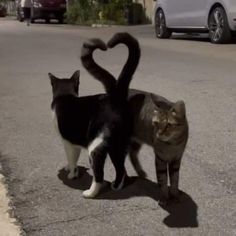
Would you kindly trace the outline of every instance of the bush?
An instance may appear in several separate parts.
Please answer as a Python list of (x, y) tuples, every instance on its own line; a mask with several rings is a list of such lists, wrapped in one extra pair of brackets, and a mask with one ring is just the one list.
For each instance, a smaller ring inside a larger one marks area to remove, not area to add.
[(96, 6), (92, 1), (84, 0), (74, 0), (73, 2), (69, 4), (69, 8), (68, 6), (66, 17), (67, 15), (67, 21), (68, 23), (77, 24), (89, 24), (93, 21), (97, 21), (96, 20), (98, 17), (98, 11)]
[(103, 14), (104, 20), (106, 22), (118, 24), (125, 24), (126, 22), (125, 16), (124, 13), (124, 6), (118, 2), (114, 0), (107, 4), (104, 4), (101, 10)]
[(74, 0), (69, 6), (67, 10), (67, 19), (68, 23), (77, 24), (89, 24), (93, 23), (114, 24), (126, 24), (128, 18), (127, 13), (125, 16), (125, 8), (127, 8), (127, 3), (132, 1), (128, 0), (100, 0), (96, 1), (90, 0)]

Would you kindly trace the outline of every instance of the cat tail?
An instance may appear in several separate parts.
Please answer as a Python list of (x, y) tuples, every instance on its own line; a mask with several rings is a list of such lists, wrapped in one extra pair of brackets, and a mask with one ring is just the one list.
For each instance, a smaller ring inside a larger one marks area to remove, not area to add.
[(129, 53), (128, 58), (118, 78), (117, 82), (117, 86), (116, 95), (124, 101), (127, 100), (128, 94), (129, 85), (132, 79), (132, 77), (138, 66), (141, 54), (140, 47), (138, 41), (132, 36), (128, 33), (124, 32), (120, 33), (117, 33), (111, 38), (107, 44), (108, 48), (112, 48), (119, 44), (124, 44), (128, 47)]
[(93, 56), (93, 52), (97, 49), (99, 49), (104, 51), (108, 50), (106, 45), (102, 40), (94, 38), (87, 41), (83, 44), (81, 54), (81, 60), (82, 64), (91, 75), (96, 79), (100, 81), (103, 85), (107, 94), (112, 95), (113, 95), (116, 88), (116, 79), (107, 71), (101, 67), (94, 61)]

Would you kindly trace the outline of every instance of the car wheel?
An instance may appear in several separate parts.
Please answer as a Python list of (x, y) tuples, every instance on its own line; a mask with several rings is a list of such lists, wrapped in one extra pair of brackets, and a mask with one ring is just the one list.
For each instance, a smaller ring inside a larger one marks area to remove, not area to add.
[(49, 24), (50, 23), (50, 19), (48, 18), (45, 19), (46, 24)]
[(35, 19), (34, 18), (30, 18), (30, 22), (33, 23), (35, 23)]
[(155, 17), (155, 27), (156, 37), (159, 38), (170, 38), (170, 37), (172, 33), (166, 26), (166, 22), (165, 17), (163, 10), (162, 11), (161, 9), (157, 11)]
[(227, 43), (230, 42), (231, 38), (231, 33), (228, 22), (227, 16), (225, 10), (221, 7), (215, 7), (217, 8), (213, 9), (211, 13), (210, 13), (208, 25), (209, 29), (209, 35), (212, 43), (219, 44)]

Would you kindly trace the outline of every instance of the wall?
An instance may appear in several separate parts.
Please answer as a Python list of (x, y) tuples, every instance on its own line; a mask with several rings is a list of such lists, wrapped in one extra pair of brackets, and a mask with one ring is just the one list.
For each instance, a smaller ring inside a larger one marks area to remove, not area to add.
[(153, 21), (154, 11), (154, 9), (153, 11), (156, 1), (150, 0), (134, 0), (134, 2), (142, 4), (146, 14), (146, 16), (151, 22)]

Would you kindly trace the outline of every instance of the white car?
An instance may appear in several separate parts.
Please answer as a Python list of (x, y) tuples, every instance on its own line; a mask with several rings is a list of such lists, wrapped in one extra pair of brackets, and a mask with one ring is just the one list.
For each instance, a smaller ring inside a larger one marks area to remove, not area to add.
[(208, 32), (212, 43), (227, 43), (231, 41), (232, 34), (236, 32), (236, 0), (157, 0), (155, 7), (155, 19), (154, 19), (156, 35), (159, 38), (169, 38), (173, 32)]

